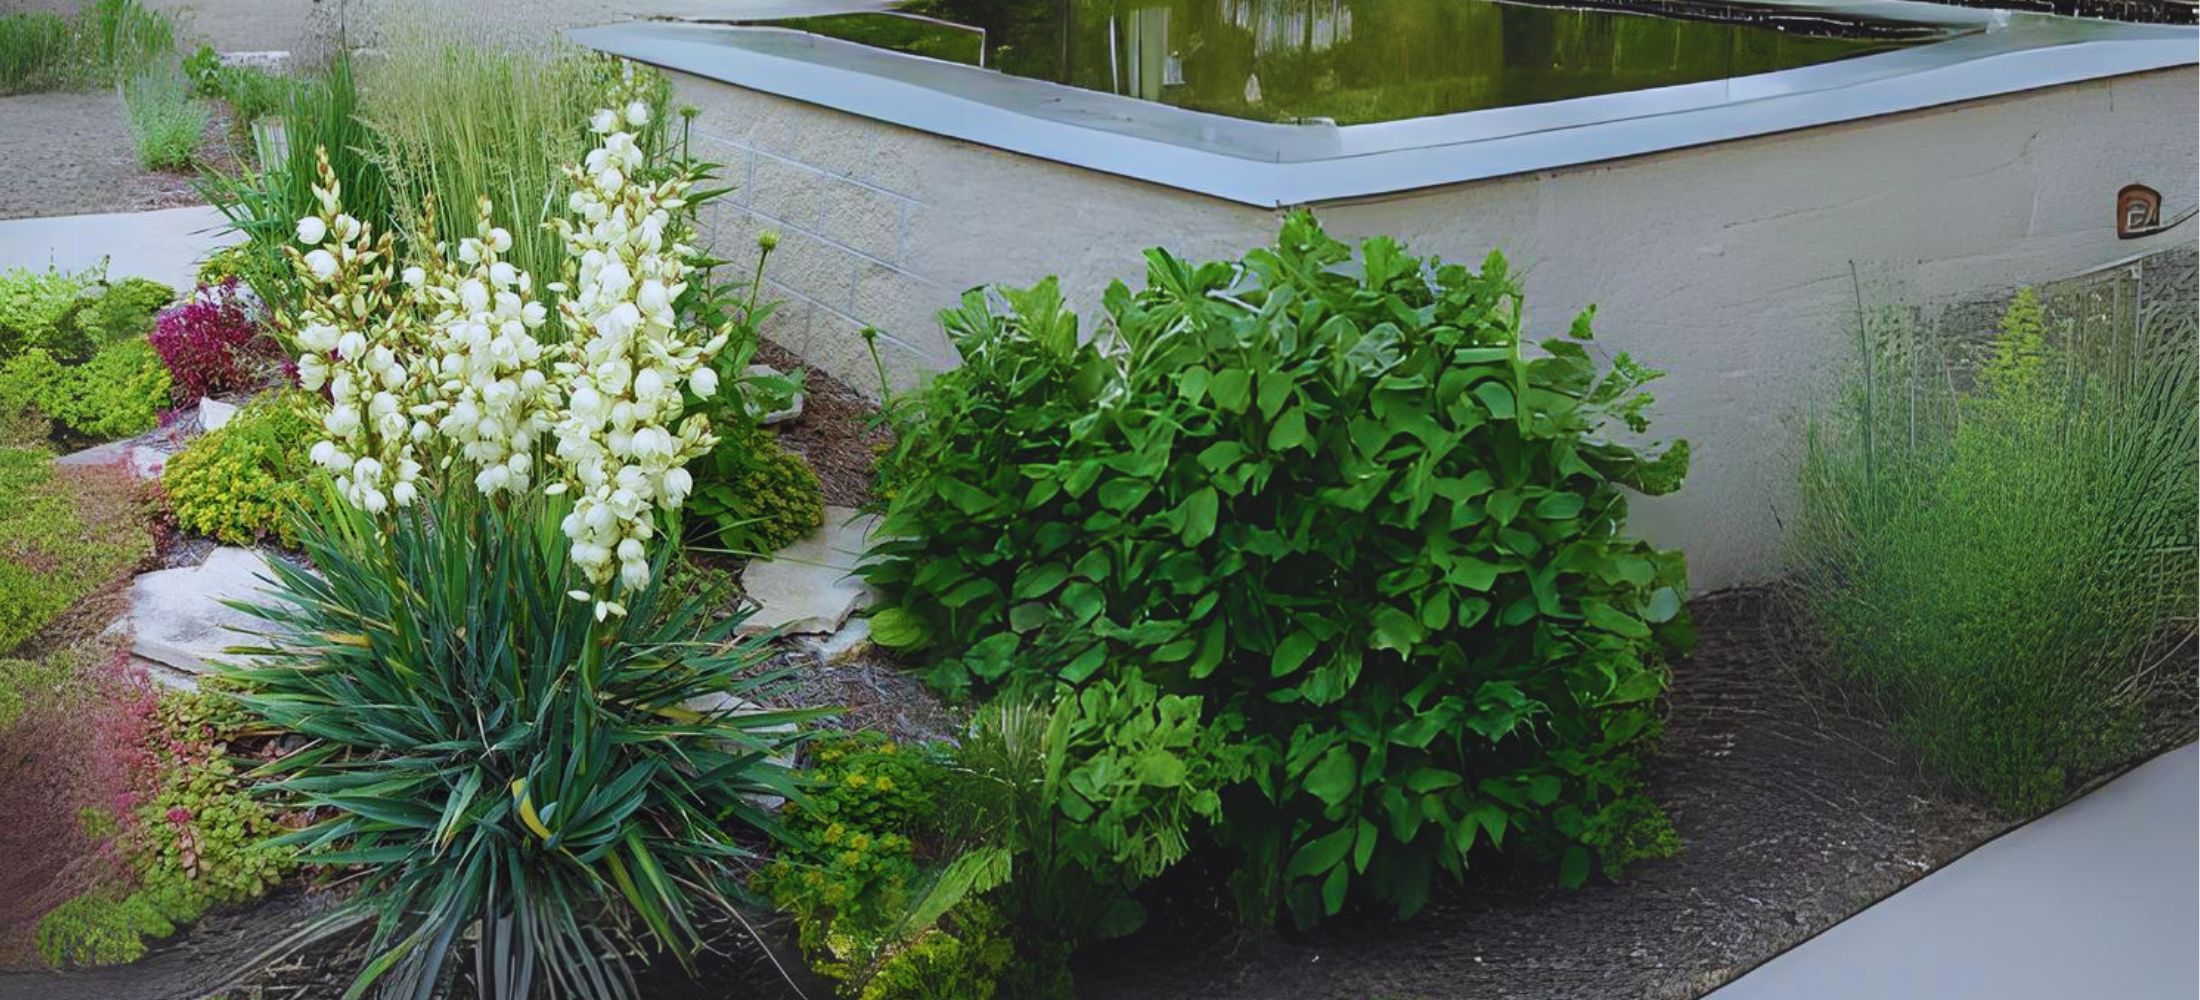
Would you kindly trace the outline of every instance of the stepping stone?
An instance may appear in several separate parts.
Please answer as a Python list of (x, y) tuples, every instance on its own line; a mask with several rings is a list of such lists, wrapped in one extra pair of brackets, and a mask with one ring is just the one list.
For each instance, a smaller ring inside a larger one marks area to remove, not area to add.
[(223, 600), (268, 601), (274, 575), (265, 556), (254, 550), (227, 546), (216, 549), (202, 565), (152, 572), (137, 577), (131, 587), (131, 609), (117, 625), (134, 633), (134, 655), (188, 674), (206, 674), (210, 662), (228, 659), (223, 651), (230, 646), (258, 644), (256, 637), (235, 630), (263, 631), (270, 625), (223, 604)]
[(239, 406), (208, 397), (201, 400), (198, 411), (198, 421), (202, 431), (211, 432), (226, 426), (239, 410)]
[(58, 457), (55, 461), (57, 465), (98, 467), (120, 465), (128, 469), (132, 475), (141, 480), (158, 479), (171, 454), (138, 440), (130, 439), (96, 446)]
[[(797, 390), (786, 408), (762, 414), (756, 414), (753, 405), (750, 409), (751, 414), (756, 416), (762, 425), (770, 426), (798, 420), (804, 411), (804, 395)], [(756, 364), (748, 366), (746, 370), (751, 377), (765, 378), (782, 377), (782, 373), (767, 365)]]
[(846, 507), (826, 506), (823, 527), (765, 560), (753, 561), (744, 571), (741, 583), (744, 594), (759, 607), (739, 628), (740, 635), (755, 635), (777, 630), (783, 634), (829, 634), (838, 632), (855, 610), (869, 603), (872, 595), (866, 584), (851, 575), (867, 548), (868, 539), (880, 519)]

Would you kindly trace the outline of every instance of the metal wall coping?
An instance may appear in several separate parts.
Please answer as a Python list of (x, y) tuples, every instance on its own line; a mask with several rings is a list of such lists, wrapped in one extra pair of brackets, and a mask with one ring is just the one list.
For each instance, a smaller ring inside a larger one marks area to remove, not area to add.
[(1356, 199), (1655, 153), (1887, 115), (2038, 89), (2200, 63), (2200, 28), (2136, 24), (1941, 6), (1897, 0), (1832, 0), (1787, 6), (1850, 16), (1927, 23), (1949, 31), (1945, 40), (1823, 64), (1723, 80), (1388, 122), (1344, 126), (1254, 122), (1062, 85), (780, 28), (688, 22), (637, 22), (571, 30), (571, 41), (606, 53), (908, 128), (1266, 209)]

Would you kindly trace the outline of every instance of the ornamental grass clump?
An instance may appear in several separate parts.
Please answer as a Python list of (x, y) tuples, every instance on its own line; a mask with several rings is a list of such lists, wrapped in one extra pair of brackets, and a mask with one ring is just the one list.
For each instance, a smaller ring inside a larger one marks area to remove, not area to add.
[(886, 515), (864, 576), (884, 591), (873, 638), (916, 651), (932, 683), (949, 691), (1093, 683), (1134, 665), (1166, 693), (1200, 697), (1204, 717), (1270, 762), (1224, 794), (1217, 836), (1242, 858), (1241, 900), (1256, 918), (1280, 900), (1300, 922), (1335, 913), (1355, 896), (1414, 913), (1440, 880), (1460, 881), (1475, 856), (1498, 852), (1552, 867), (1566, 885), (1673, 846), (1670, 829), (1644, 795), (1637, 748), (1654, 733), (1666, 651), (1685, 640), (1682, 558), (1625, 534), (1629, 495), (1677, 489), (1688, 455), (1680, 444), (1656, 457), (1630, 442), (1646, 430), (1650, 371), (1621, 354), (1605, 366), (1589, 356), (1590, 314), (1529, 353), (1519, 290), (1497, 254), (1478, 269), (1413, 257), (1388, 238), (1365, 241), (1357, 254), (1296, 213), (1275, 244), (1236, 261), (1191, 264), (1154, 249), (1143, 290), (1114, 285), (1104, 297), (1110, 334), (1084, 341), (1051, 280), (1031, 290), (972, 294), (942, 319), (965, 364), (891, 407), (899, 441), (881, 464)]
[[(707, 360), (730, 336), (726, 327), (683, 320), (700, 280), (692, 239), (703, 171), (653, 141), (646, 92), (662, 82), (626, 69), (613, 104), (590, 118), (593, 147), (567, 171), (571, 190), (558, 221), (562, 274), (546, 285), (507, 258), (515, 243), (486, 198), (476, 203), (471, 236), (400, 247), (389, 231), (345, 211), (345, 187), (321, 151), (312, 212), (292, 223), (298, 306), (277, 321), (301, 350), (300, 381), (325, 396), (310, 460), (329, 475), (306, 501), (298, 540), (317, 573), (279, 564), (275, 592), (259, 608), (268, 639), (234, 675), (248, 708), (313, 742), (280, 762), (276, 789), (320, 810), (325, 820), (284, 839), (315, 861), (366, 866), (359, 892), (312, 931), (371, 921), (371, 958), (351, 991), (430, 996), (460, 953), (472, 955), (472, 987), (487, 998), (635, 996), (628, 960), (660, 949), (686, 961), (705, 944), (700, 910), (730, 908), (753, 847), (776, 829), (759, 800), (797, 792), (782, 763), (807, 713), (758, 710), (782, 696), (780, 676), (759, 671), (768, 642), (734, 637), (742, 617), (716, 620), (665, 583), (673, 548), (652, 545), (692, 488), (684, 463), (716, 442), (709, 420), (686, 409), (719, 389)], [(550, 287), (568, 339), (545, 343)]]
[(1824, 635), (1839, 674), (1878, 698), (1903, 736), (1956, 787), (2018, 817), (2049, 810), (2083, 782), (2142, 751), (2145, 700), (2177, 670), (2190, 670), (2200, 544), (2199, 419), (2192, 314), (2119, 327), (2113, 336), (2081, 337), (2075, 324), (2053, 323), (2029, 289), (2011, 304), (1984, 365), (1962, 365), (1956, 346), (1899, 321), (1870, 323), (1860, 333), (1863, 355), (1839, 406), (1812, 422), (1805, 450), (1796, 543), (1800, 605)]

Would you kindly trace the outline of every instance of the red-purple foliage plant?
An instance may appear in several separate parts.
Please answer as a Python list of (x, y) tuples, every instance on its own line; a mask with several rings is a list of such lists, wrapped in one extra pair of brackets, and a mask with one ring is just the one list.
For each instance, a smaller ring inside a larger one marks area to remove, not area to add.
[(171, 373), (176, 399), (186, 405), (206, 396), (240, 392), (266, 384), (284, 370), (285, 353), (265, 329), (234, 276), (216, 285), (203, 285), (185, 301), (160, 313), (149, 340)]
[[(11, 803), (6, 823), (0, 823), (0, 856), (10, 860), (0, 868), (0, 966), (32, 961), (31, 934), (39, 916), (61, 902), (129, 873), (115, 840), (150, 789), (145, 775), (153, 759), (148, 749), (157, 689), (119, 650), (105, 662), (80, 665), (51, 688), (43, 688), (0, 736), (0, 801)], [(109, 829), (96, 832), (87, 811), (95, 813)]]

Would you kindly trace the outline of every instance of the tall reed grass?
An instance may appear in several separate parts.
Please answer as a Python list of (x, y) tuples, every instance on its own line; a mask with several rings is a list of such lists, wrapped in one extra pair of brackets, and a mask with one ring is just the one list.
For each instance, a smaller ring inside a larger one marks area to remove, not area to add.
[[(558, 236), (546, 223), (563, 211), (570, 188), (562, 169), (579, 161), (589, 147), (587, 126), (592, 112), (602, 107), (617, 64), (555, 41), (523, 42), (508, 48), (483, 40), (478, 30), (430, 21), (384, 28), (380, 53), (364, 72), (362, 113), (376, 133), (375, 160), (389, 181), (396, 218), (408, 237), (417, 238), (430, 231), (450, 240), (474, 234), (477, 198), (490, 198), (495, 222), (512, 232), (513, 247), (505, 258), (543, 283), (557, 280), (564, 257)], [(433, 218), (422, 210), (432, 196)]]
[(48, 12), (19, 12), (0, 15), (0, 96), (65, 89), (82, 83), (86, 68), (75, 25), (60, 15)]
[(312, 187), (316, 183), (314, 149), (325, 148), (344, 192), (346, 211), (380, 230), (392, 225), (389, 188), (379, 164), (378, 138), (360, 115), (360, 93), (350, 57), (338, 52), (321, 74), (296, 79), (283, 91), (278, 130), (270, 132), (249, 163), (236, 172), (203, 174), (200, 190), (224, 215), (232, 228), (246, 235), (244, 277), (258, 296), (279, 309), (296, 300), (295, 275), (282, 253), (297, 219), (316, 210)]
[(2090, 333), (2050, 319), (2029, 289), (2009, 307), (1982, 363), (1966, 363), (1962, 341), (1936, 335), (1893, 312), (1860, 330), (1860, 359), (1835, 410), (1812, 422), (1807, 435), (1797, 540), (1801, 603), (1826, 636), (1840, 671), (1882, 699), (1901, 734), (1957, 787), (2019, 816), (2053, 807), (2078, 783), (2127, 758), (2138, 749), (2145, 696), (2170, 668), (2188, 670), (2195, 609), (2196, 521), (2200, 521), (2194, 339), (2190, 323), (2164, 316)]
[(0, 96), (125, 83), (149, 66), (174, 55), (174, 25), (165, 15), (149, 10), (135, 0), (98, 0), (82, 9), (73, 20), (51, 12), (16, 12), (0, 15)]

